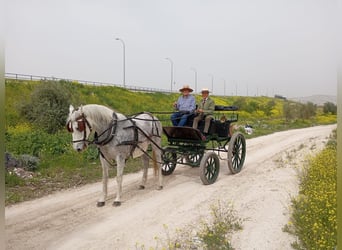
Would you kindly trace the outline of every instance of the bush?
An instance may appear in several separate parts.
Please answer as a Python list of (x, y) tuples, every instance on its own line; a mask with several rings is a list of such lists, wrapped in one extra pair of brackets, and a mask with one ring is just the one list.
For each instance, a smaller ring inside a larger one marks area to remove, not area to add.
[(264, 112), (266, 116), (270, 116), (272, 115), (272, 111), (275, 106), (276, 106), (276, 102), (274, 100), (270, 100), (265, 104), (261, 106), (261, 107)]
[(65, 121), (68, 114), (68, 110), (70, 97), (67, 90), (59, 83), (54, 81), (46, 81), (37, 86), (32, 93), (30, 103), (23, 103), (20, 112), (23, 116), (35, 125), (35, 126), (40, 128), (49, 133), (56, 133), (59, 129), (65, 125)]
[(303, 119), (308, 119), (316, 115), (316, 113), (317, 105), (316, 105), (311, 102), (309, 102), (305, 104), (301, 104), (299, 105), (300, 113), (300, 118)]
[(230, 243), (230, 238), (234, 231), (242, 230), (241, 222), (243, 221), (237, 217), (236, 212), (230, 204), (222, 204), (219, 200), (218, 203), (211, 206), (211, 219), (202, 221), (201, 229), (199, 230), (198, 235), (199, 239), (204, 243), (205, 249), (211, 249), (224, 250), (233, 249)]
[(67, 152), (70, 148), (71, 135), (66, 132), (62, 131), (55, 134), (49, 134), (40, 129), (29, 131), (23, 130), (19, 127), (20, 128), (14, 127), (13, 129), (11, 126), (5, 134), (5, 146), (7, 151), (15, 155), (21, 155), (26, 154), (35, 156), (39, 157), (42, 153), (46, 153), (50, 155), (59, 155)]
[(38, 168), (39, 162), (39, 158), (29, 155), (26, 154), (19, 156), (19, 160), (23, 169), (29, 171), (34, 171)]
[(299, 241), (292, 244), (298, 249), (334, 249), (337, 243), (337, 230), (336, 209), (337, 205), (336, 190), (336, 178), (337, 164), (335, 143), (330, 143), (328, 147), (324, 150), (311, 161), (301, 180), (299, 196), (291, 201), (293, 210), (292, 217), (288, 225), (289, 231), (293, 233), (298, 237)]
[(325, 104), (324, 102), (323, 110), (324, 114), (330, 114), (328, 113), (335, 115), (337, 114), (337, 105), (334, 105), (336, 104), (330, 102), (326, 102)]
[(11, 133), (7, 132), (5, 139), (6, 137), (5, 146), (7, 151), (10, 152), (15, 155), (27, 154), (35, 156), (39, 156), (39, 155), (44, 146), (43, 134), (42, 131), (37, 130), (39, 131)]
[(258, 103), (255, 101), (249, 101), (247, 105), (244, 108), (244, 109), (246, 112), (251, 113), (255, 112), (260, 108)]
[(309, 102), (305, 104), (293, 102), (285, 102), (283, 106), (283, 111), (284, 117), (286, 121), (289, 121), (297, 119), (309, 119), (315, 116), (316, 114), (317, 109), (317, 105), (316, 105), (311, 102)]
[(5, 166), (6, 170), (9, 170), (16, 167), (22, 168), (25, 170), (29, 171), (33, 171), (37, 169), (39, 164), (39, 158), (25, 154), (20, 156), (17, 158), (13, 157), (10, 153), (6, 152), (5, 155)]

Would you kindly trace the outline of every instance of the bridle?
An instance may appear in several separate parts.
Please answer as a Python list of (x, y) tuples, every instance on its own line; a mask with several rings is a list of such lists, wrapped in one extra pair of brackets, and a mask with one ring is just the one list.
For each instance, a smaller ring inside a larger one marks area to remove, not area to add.
[[(118, 119), (116, 114), (114, 111), (112, 121), (107, 129), (106, 129), (100, 134), (98, 135), (95, 131), (95, 136), (94, 140), (89, 140), (87, 139), (86, 126), (88, 126), (90, 133), (92, 132), (92, 128), (84, 113), (82, 112), (80, 116), (78, 116), (75, 120), (77, 123), (77, 130), (81, 132), (83, 132), (83, 139), (77, 140), (73, 140), (72, 143), (82, 142), (86, 142), (88, 144), (104, 145), (110, 142), (112, 139), (116, 131), (117, 123)], [(71, 133), (74, 131), (72, 127), (71, 120), (69, 120), (66, 125), (68, 131)], [(107, 137), (100, 141), (99, 142), (99, 137), (100, 137), (106, 133), (108, 133)]]
[[(82, 112), (80, 116), (78, 116), (75, 120), (77, 123), (77, 130), (81, 132), (83, 132), (83, 139), (79, 140), (76, 140), (72, 141), (72, 143), (83, 142), (91, 143), (91, 141), (87, 140), (87, 138), (86, 127), (87, 125), (91, 133), (92, 129), (92, 128), (89, 122), (86, 118), (86, 117), (83, 112)], [(67, 130), (71, 133), (74, 131), (72, 125), (71, 121), (68, 121), (67, 125), (66, 123)]]

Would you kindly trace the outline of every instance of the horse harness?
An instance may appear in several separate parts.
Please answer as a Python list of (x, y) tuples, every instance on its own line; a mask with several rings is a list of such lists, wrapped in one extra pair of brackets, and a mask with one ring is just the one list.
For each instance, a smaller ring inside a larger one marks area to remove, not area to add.
[[(132, 145), (130, 155), (132, 156), (135, 149), (138, 148), (144, 153), (149, 156), (139, 145), (141, 143), (142, 143), (139, 139), (139, 132), (141, 132), (147, 139), (161, 150), (163, 149), (161, 147), (152, 140), (151, 140), (150, 136), (146, 134), (146, 132), (142, 130), (139, 126), (136, 125), (136, 120), (152, 121), (152, 136), (155, 136), (160, 137), (160, 131), (159, 131), (157, 126), (156, 125), (156, 121), (153, 116), (150, 113), (142, 112), (135, 115), (129, 116), (126, 120), (130, 121), (131, 125), (123, 129), (133, 129), (134, 133), (134, 139), (129, 141), (124, 141), (117, 145)], [(151, 116), (151, 119), (142, 119), (136, 117), (139, 115), (141, 114), (147, 114)]]
[[(87, 140), (86, 129), (87, 125), (91, 133), (92, 128), (89, 122), (83, 112), (82, 112), (80, 116), (75, 119), (78, 125), (77, 129), (81, 132), (83, 132), (83, 139), (79, 140), (71, 141), (74, 143), (83, 141), (92, 144), (99, 145), (98, 149), (101, 156), (109, 163), (110, 163), (105, 157), (101, 151), (100, 146), (103, 146), (107, 144), (113, 139), (116, 132), (118, 122), (128, 121), (132, 124), (122, 129), (133, 129), (134, 135), (133, 140), (125, 141), (120, 142), (117, 146), (131, 145), (130, 155), (132, 156), (135, 149), (138, 148), (146, 155), (151, 158), (149, 154), (145, 150), (138, 145), (142, 143), (139, 139), (139, 132), (145, 136), (148, 140), (161, 150), (163, 150), (159, 145), (152, 140), (149, 135), (138, 126), (136, 124), (136, 120), (152, 121), (152, 136), (161, 137), (160, 132), (156, 124), (156, 119), (149, 113), (143, 112), (130, 116), (123, 120), (118, 120), (117, 114), (113, 111), (113, 118), (107, 129), (98, 135), (96, 131), (94, 135), (94, 141)], [(141, 114), (149, 114), (151, 117), (151, 119), (143, 119), (136, 117)], [(67, 124), (67, 128), (69, 132), (74, 132), (69, 120)], [(102, 140), (98, 139), (105, 134), (107, 133), (106, 137)]]

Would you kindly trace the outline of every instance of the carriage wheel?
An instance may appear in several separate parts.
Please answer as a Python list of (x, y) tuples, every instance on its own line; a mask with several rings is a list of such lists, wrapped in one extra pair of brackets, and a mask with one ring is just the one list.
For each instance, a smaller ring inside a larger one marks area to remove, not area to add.
[(203, 157), (200, 163), (200, 177), (203, 184), (206, 185), (213, 184), (216, 180), (218, 176), (219, 173), (220, 163), (219, 159), (216, 153), (212, 152), (206, 152)]
[(201, 153), (189, 153), (184, 156), (185, 161), (188, 165), (195, 166), (199, 166), (200, 162), (201, 159), (203, 154)]
[(228, 166), (230, 170), (233, 174), (240, 172), (243, 166), (245, 158), (246, 152), (246, 142), (244, 137), (242, 133), (238, 132), (234, 133), (230, 140), (229, 144), (228, 153)]
[(161, 168), (163, 176), (164, 175), (169, 175), (175, 170), (177, 162), (177, 156), (176, 152), (175, 152), (171, 150), (165, 150), (162, 156), (162, 160), (163, 162)]

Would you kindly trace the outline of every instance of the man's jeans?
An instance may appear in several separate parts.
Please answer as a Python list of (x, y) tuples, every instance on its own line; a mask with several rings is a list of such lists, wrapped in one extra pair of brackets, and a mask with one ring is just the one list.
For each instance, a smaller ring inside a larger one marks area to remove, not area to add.
[(189, 112), (179, 111), (181, 112), (176, 112), (171, 115), (171, 119), (173, 126), (184, 126), (186, 124), (188, 117), (192, 114)]

